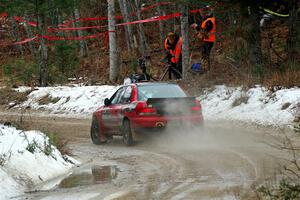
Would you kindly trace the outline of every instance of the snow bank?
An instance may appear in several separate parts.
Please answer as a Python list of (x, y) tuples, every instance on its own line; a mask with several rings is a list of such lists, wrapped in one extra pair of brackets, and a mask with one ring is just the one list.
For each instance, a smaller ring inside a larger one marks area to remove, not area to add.
[[(75, 114), (88, 115), (97, 109), (101, 105), (103, 105), (104, 99), (111, 96), (118, 87), (105, 85), (103, 86), (94, 86), (72, 87), (65, 86), (57, 87), (50, 87), (36, 88), (36, 90), (30, 93), (29, 98), (22, 106), (23, 107), (29, 106), (34, 109), (40, 109), (49, 111), (53, 113)], [(54, 101), (43, 105), (40, 101), (43, 98), (48, 98)], [(24, 88), (21, 89), (24, 90)]]
[(9, 175), (2, 169), (2, 166), (0, 169), (0, 195), (0, 200), (4, 200), (17, 195), (20, 195), (20, 191), (22, 190), (22, 187), (18, 185), (18, 183)]
[[(15, 196), (35, 185), (55, 177), (67, 173), (73, 166), (75, 164), (70, 162), (77, 162), (70, 157), (64, 158), (58, 150), (54, 146), (50, 144), (47, 136), (39, 131), (22, 131), (12, 127), (5, 126), (0, 124), (0, 194), (0, 199), (7, 199), (13, 196)], [(65, 160), (72, 160), (68, 162)]]
[(258, 87), (246, 90), (241, 87), (233, 88), (235, 87), (216, 86), (214, 91), (206, 90), (204, 94), (199, 97), (202, 103), (204, 117), (209, 120), (234, 120), (259, 124), (264, 125), (279, 125), (279, 126), (291, 124), (295, 118), (297, 106), (300, 102), (300, 88), (285, 89), (279, 90), (273, 93), (262, 87), (256, 86)]
[[(272, 93), (263, 87), (257, 86), (257, 87), (245, 90), (241, 87), (235, 87), (217, 86), (213, 89), (207, 89), (204, 94), (198, 98), (202, 101), (204, 117), (208, 120), (236, 120), (245, 122), (256, 123), (264, 125), (286, 125), (291, 124), (295, 117), (295, 108), (298, 102), (300, 104), (300, 88), (282, 89)], [(56, 113), (62, 113), (75, 116), (85, 117), (90, 116), (90, 114), (103, 104), (104, 99), (111, 96), (115, 92), (118, 87), (105, 85), (103, 86), (95, 86), (69, 87), (65, 86), (59, 87), (50, 87), (40, 88), (30, 93), (29, 98), (22, 106), (23, 107), (29, 106), (34, 109), (43, 109), (55, 114)], [(57, 98), (57, 102), (54, 102), (43, 105), (39, 103), (40, 99), (47, 96), (54, 99)], [(27, 90), (23, 88), (19, 90), (21, 91)]]

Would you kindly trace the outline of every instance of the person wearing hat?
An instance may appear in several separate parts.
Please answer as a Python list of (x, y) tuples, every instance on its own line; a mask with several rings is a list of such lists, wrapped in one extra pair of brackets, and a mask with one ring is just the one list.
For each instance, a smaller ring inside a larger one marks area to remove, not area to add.
[[(170, 32), (169, 34), (168, 32), (167, 38), (166, 38), (164, 43), (164, 47), (168, 54), (167, 57), (168, 58), (170, 63), (181, 73), (182, 73), (182, 38), (180, 37), (176, 34), (172, 32)], [(173, 73), (177, 79), (182, 78), (178, 74), (173, 72)]]
[(195, 23), (190, 26), (193, 28), (194, 28), (200, 32), (203, 31), (205, 36), (201, 38), (202, 42), (203, 42), (202, 55), (203, 59), (205, 59), (208, 63), (210, 66), (210, 62), (209, 59), (211, 50), (213, 47), (216, 40), (216, 25), (215, 18), (213, 14), (212, 10), (210, 7), (206, 7), (203, 11), (200, 12), (202, 19), (202, 20), (201, 24), (197, 24)]

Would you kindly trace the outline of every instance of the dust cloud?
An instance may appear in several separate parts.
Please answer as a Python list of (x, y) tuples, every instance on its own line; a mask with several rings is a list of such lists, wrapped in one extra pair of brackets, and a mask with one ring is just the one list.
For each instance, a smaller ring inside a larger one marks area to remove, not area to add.
[[(211, 149), (219, 150), (226, 149), (237, 146), (246, 146), (253, 145), (254, 140), (255, 141), (253, 133), (249, 133), (246, 129), (234, 127), (227, 123), (217, 124), (214, 123), (222, 123), (220, 122), (210, 122), (204, 120), (203, 125), (195, 125), (189, 122), (184, 122), (184, 124), (177, 125), (167, 126), (162, 130), (156, 131), (152, 131), (146, 130), (139, 133), (142, 137), (142, 145), (149, 145), (153, 147), (158, 146), (156, 147), (166, 148), (170, 150), (181, 150), (194, 151), (206, 149), (208, 150)], [(255, 145), (259, 145), (259, 143)]]
[[(170, 150), (190, 150), (213, 149), (218, 149), (218, 150), (238, 145), (242, 145), (246, 146), (253, 143), (254, 138), (253, 127), (251, 133), (242, 125), (235, 124), (228, 122), (214, 122), (206, 121), (204, 116), (204, 120), (202, 124), (193, 122), (189, 120), (176, 120), (168, 122), (164, 128), (158, 131), (148, 130), (139, 131), (139, 134), (142, 135), (143, 143), (154, 147), (156, 146), (166, 148)], [(158, 112), (172, 118), (179, 118), (185, 116), (195, 115), (191, 109), (191, 107), (195, 105), (194, 99), (188, 99), (184, 101), (175, 102), (177, 101), (162, 102), (160, 105), (156, 105)], [(196, 114), (200, 114), (201, 110)]]

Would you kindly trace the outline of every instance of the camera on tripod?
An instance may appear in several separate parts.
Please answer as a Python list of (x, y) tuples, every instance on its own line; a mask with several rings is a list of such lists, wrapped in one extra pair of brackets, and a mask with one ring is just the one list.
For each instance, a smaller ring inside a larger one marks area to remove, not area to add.
[(143, 73), (146, 73), (146, 62), (145, 58), (139, 58), (138, 60), (138, 64)]
[(174, 56), (167, 51), (164, 52), (165, 56), (162, 60), (162, 62), (167, 63), (169, 63), (170, 65), (171, 61), (171, 60)]
[(141, 73), (133, 74), (131, 74), (128, 78), (124, 80), (124, 84), (132, 83), (145, 82), (150, 80), (150, 76), (147, 72), (146, 67), (146, 59), (149, 57), (142, 57), (137, 59), (138, 63), (138, 64), (141, 71)]

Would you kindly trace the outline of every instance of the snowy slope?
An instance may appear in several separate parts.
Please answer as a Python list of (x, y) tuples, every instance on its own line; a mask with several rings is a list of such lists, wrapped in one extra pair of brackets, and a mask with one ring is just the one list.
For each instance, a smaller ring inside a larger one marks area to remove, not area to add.
[[(0, 194), (0, 199), (6, 199), (19, 194), (25, 190), (30, 186), (37, 184), (68, 172), (74, 165), (73, 163), (67, 162), (57, 149), (49, 143), (48, 137), (44, 134), (38, 131), (22, 131), (12, 127), (5, 126), (0, 124)], [(67, 159), (77, 162), (68, 156)]]
[(297, 109), (300, 111), (300, 88), (284, 89), (272, 93), (262, 87), (258, 87), (247, 90), (243, 89), (242, 87), (234, 88), (222, 86), (217, 86), (213, 91), (207, 92), (199, 97), (202, 103), (203, 109), (203, 113), (206, 119), (211, 120), (225, 119), (230, 120), (254, 123), (265, 125), (273, 125), (277, 126), (288, 125), (292, 123), (298, 113), (296, 113)]
[(0, 169), (0, 200), (3, 200), (8, 199), (14, 196), (20, 195), (22, 190), (23, 190), (23, 187), (18, 184), (9, 174), (2, 169), (2, 166)]
[[(53, 113), (57, 113), (72, 114), (74, 115), (79, 114), (84, 115), (88, 115), (94, 111), (101, 105), (103, 105), (103, 102), (106, 97), (110, 97), (114, 92), (118, 88), (114, 86), (109, 86), (103, 85), (105, 86), (95, 86), (73, 87), (48, 87), (38, 88), (34, 91), (29, 94), (29, 100), (24, 103), (21, 107), (25, 107), (29, 106), (34, 109), (40, 109), (50, 111)], [(39, 100), (47, 96), (52, 99), (58, 99), (58, 101), (56, 102), (43, 105), (39, 103)], [(19, 90), (24, 91), (24, 87)]]
[[(269, 92), (267, 89), (259, 86), (245, 90), (241, 87), (235, 87), (217, 86), (213, 89), (207, 89), (202, 95), (198, 97), (201, 101), (203, 106), (203, 111), (205, 119), (210, 120), (236, 120), (244, 122), (256, 123), (264, 125), (287, 125), (293, 122), (293, 121), (296, 116), (296, 108), (298, 103), (300, 104), (300, 88), (283, 89), (279, 90), (274, 93)], [(75, 116), (87, 117), (100, 106), (102, 105), (105, 98), (110, 96), (115, 92), (118, 87), (105, 85), (103, 86), (76, 87), (52, 87), (40, 88), (30, 93), (28, 101), (21, 105), (21, 107), (29, 106), (34, 109), (41, 109), (46, 110), (52, 113), (62, 113)], [(44, 105), (39, 104), (39, 100), (48, 95), (53, 99), (58, 98), (57, 102)], [(24, 88), (19, 89), (24, 91)]]

